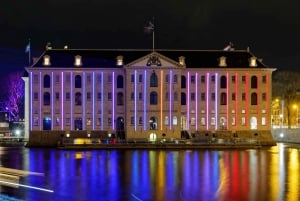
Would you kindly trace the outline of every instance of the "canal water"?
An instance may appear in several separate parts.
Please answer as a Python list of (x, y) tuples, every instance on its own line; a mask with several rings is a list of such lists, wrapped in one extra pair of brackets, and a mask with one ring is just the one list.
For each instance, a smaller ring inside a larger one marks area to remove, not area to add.
[(52, 149), (42, 149), (18, 147), (0, 147), (0, 166), (43, 173), (43, 176), (29, 175), (20, 179), (19, 183), (23, 185), (18, 188), (1, 187), (0, 200), (58, 201), (62, 200), (91, 201), (107, 200), (112, 201), (165, 201), (228, 201), (250, 201), (284, 201), (300, 201), (300, 145), (284, 144), (279, 144), (273, 147), (256, 149), (192, 150), (106, 150), (68, 151)]

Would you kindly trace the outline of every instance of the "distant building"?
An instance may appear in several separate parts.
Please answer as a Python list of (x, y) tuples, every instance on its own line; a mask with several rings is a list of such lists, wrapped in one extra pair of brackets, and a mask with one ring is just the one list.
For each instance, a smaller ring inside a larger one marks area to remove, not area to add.
[(78, 138), (104, 138), (108, 135), (119, 139), (156, 141), (162, 138), (173, 139), (212, 135), (216, 136), (232, 135), (240, 137), (252, 135), (271, 135), (272, 72), (276, 69), (265, 65), (248, 50), (154, 50), (109, 50), (75, 49), (55, 49), (49, 48), (36, 60), (32, 66), (26, 68), (28, 75), (25, 79), (26, 97), (26, 112), (28, 116), (25, 125), (29, 132), (30, 141), (37, 144), (41, 143), (39, 135), (53, 143), (62, 137)]

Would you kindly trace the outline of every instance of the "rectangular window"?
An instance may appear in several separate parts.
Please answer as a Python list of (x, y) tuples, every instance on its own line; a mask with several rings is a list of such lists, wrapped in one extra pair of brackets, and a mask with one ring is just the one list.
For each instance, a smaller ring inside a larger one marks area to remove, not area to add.
[(56, 126), (59, 126), (60, 125), (60, 121), (59, 117), (56, 117)]
[(39, 118), (38, 117), (34, 117), (34, 121), (33, 124), (34, 126), (38, 126), (39, 124)]
[(70, 118), (66, 118), (66, 125), (70, 125)]
[(165, 76), (165, 82), (168, 83), (169, 81), (169, 75), (167, 73)]
[(34, 92), (34, 100), (37, 101), (38, 99), (38, 92)]
[(234, 93), (232, 93), (232, 101), (235, 101), (236, 99), (236, 94)]
[(87, 101), (90, 101), (91, 99), (91, 92), (87, 92), (87, 98), (86, 96)]
[(262, 125), (265, 126), (266, 124), (266, 118), (264, 117), (262, 117)]
[(102, 99), (102, 94), (103, 93), (99, 92), (97, 94), (97, 100), (101, 101)]
[(143, 99), (143, 95), (140, 91), (139, 96), (139, 100), (142, 101)]
[(58, 83), (60, 82), (60, 76), (59, 75), (55, 75), (55, 82)]
[(66, 92), (66, 100), (69, 101), (70, 99), (70, 92)]
[(59, 92), (57, 92), (56, 91), (55, 96), (56, 101), (59, 101)]
[(133, 84), (135, 79), (133, 78), (135, 78), (134, 74), (131, 74), (131, 81)]
[(66, 74), (66, 83), (70, 83), (71, 81), (70, 82), (71, 78), (70, 74)]
[(165, 94), (165, 101), (169, 101), (169, 93), (167, 91)]
[(196, 121), (195, 122), (195, 117), (192, 117), (191, 120), (191, 125), (194, 126)]
[(195, 76), (193, 74), (191, 77), (191, 83), (193, 83), (194, 85), (195, 81)]
[(131, 96), (131, 101), (134, 101), (134, 93), (132, 91)]
[(211, 82), (215, 82), (215, 75), (212, 75), (211, 78)]
[(108, 75), (107, 79), (108, 77), (108, 83), (112, 83), (112, 75)]
[(191, 93), (191, 101), (195, 101), (195, 93)]
[(235, 83), (236, 81), (236, 76), (234, 76), (236, 75), (232, 76), (232, 83)]
[(243, 126), (246, 125), (246, 121), (245, 117), (242, 117), (241, 120), (242, 122), (241, 123)]
[(112, 118), (108, 118), (108, 125), (111, 126), (112, 124)]
[(215, 93), (211, 93), (211, 101), (215, 101)]
[(262, 93), (262, 101), (266, 101), (267, 97), (266, 98), (266, 93)]
[(205, 76), (203, 74), (201, 77), (201, 83), (205, 83)]
[(245, 83), (246, 81), (246, 76), (242, 76), (242, 83)]
[(246, 99), (246, 94), (244, 93), (242, 93), (242, 101), (245, 101)]
[(39, 76), (36, 74), (34, 74), (33, 77), (33, 81), (34, 83), (38, 83), (39, 81)]
[(143, 75), (141, 73), (139, 76), (139, 82), (143, 82)]
[(267, 78), (265, 74), (263, 77), (262, 75), (262, 83), (266, 84), (267, 80)]
[(91, 75), (89, 73), (87, 76), (87, 84), (91, 84)]
[(177, 83), (177, 75), (174, 75), (173, 80), (174, 83)]
[(205, 125), (205, 118), (203, 117), (201, 117), (201, 124), (202, 126)]
[(131, 125), (134, 125), (134, 121), (135, 119), (132, 115), (131, 120)]
[(112, 99), (112, 93), (110, 92), (109, 91), (107, 95), (108, 101), (111, 101)]
[(205, 93), (201, 93), (201, 101), (205, 101)]
[(102, 82), (102, 78), (101, 74), (98, 74), (97, 77), (97, 82), (100, 83)]
[(215, 117), (212, 117), (211, 120), (211, 125), (215, 125)]
[(235, 119), (235, 117), (232, 117), (232, 125), (234, 126), (236, 122)]
[(97, 126), (99, 126), (101, 125), (101, 118), (98, 118), (97, 121), (96, 125), (97, 123)]

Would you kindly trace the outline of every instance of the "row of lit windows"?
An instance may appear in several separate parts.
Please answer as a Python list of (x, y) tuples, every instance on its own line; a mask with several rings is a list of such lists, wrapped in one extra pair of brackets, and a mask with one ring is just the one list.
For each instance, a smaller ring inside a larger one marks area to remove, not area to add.
[[(158, 87), (158, 78), (155, 72), (153, 72), (150, 77), (150, 87)], [(74, 84), (75, 88), (81, 88), (82, 86), (82, 76), (80, 75), (76, 75)], [(50, 82), (51, 84), (50, 75), (44, 75), (43, 86), (45, 88), (50, 88)], [(251, 88), (257, 88), (258, 83), (257, 76), (251, 76), (250, 84)], [(225, 76), (221, 76), (220, 79), (220, 88), (227, 88), (227, 77)], [(123, 76), (119, 75), (117, 77), (117, 88), (123, 88), (124, 86)], [(186, 78), (185, 76), (181, 76), (181, 88), (186, 88)], [(87, 84), (91, 84), (92, 80), (91, 76), (90, 74), (86, 76), (86, 80)], [(200, 83), (205, 83), (206, 76), (201, 74), (200, 79)], [(196, 79), (196, 75), (191, 75), (190, 80), (191, 83), (194, 84)], [(138, 78), (138, 82), (142, 83), (143, 81), (143, 75), (139, 73)], [(97, 75), (97, 83), (101, 83), (102, 79), (102, 75)], [(175, 76), (174, 74), (172, 82), (177, 84), (178, 79), (176, 74)], [(170, 82), (169, 74), (165, 75), (165, 82), (168, 83)], [(60, 76), (56, 74), (55, 78), (55, 82), (58, 83), (60, 82)], [(34, 82), (38, 84), (38, 75), (34, 74)], [(108, 74), (108, 80), (107, 78), (108, 83), (112, 83), (112, 76)], [(231, 77), (232, 83), (236, 83), (236, 76), (234, 75), (232, 76)], [(266, 83), (267, 79), (265, 74), (263, 77), (262, 75), (262, 83)], [(66, 83), (70, 83), (70, 75), (66, 75)], [(131, 76), (131, 82), (134, 83), (135, 81), (135, 76), (133, 73)], [(246, 83), (246, 76), (241, 76), (242, 83)], [(211, 82), (215, 83), (215, 75), (211, 75)]]
[[(158, 93), (154, 91), (150, 92), (149, 103), (151, 105), (157, 105), (158, 103)], [(43, 101), (44, 105), (50, 105), (50, 103), (51, 97), (49, 92), (45, 92), (43, 95)], [(75, 105), (82, 105), (82, 96), (81, 92), (76, 92), (75, 95)], [(251, 93), (250, 101), (251, 105), (257, 105), (258, 103), (258, 98), (257, 93), (253, 92), (255, 93)], [(225, 92), (221, 92), (223, 93), (220, 93), (220, 105), (227, 105), (227, 95)], [(117, 95), (117, 105), (124, 105), (124, 96), (122, 92), (118, 92)], [(186, 105), (186, 93), (182, 92), (181, 95), (181, 105)], [(190, 95), (190, 101), (196, 101), (196, 93), (192, 92)], [(91, 96), (91, 92), (87, 92), (86, 97), (86, 101), (91, 101), (92, 97)], [(206, 101), (206, 98), (205, 93), (201, 93), (200, 96), (200, 101)], [(55, 101), (59, 101), (60, 97), (60, 93), (56, 91), (55, 96)], [(112, 100), (112, 93), (108, 91), (107, 96), (107, 100), (110, 101)], [(70, 92), (66, 92), (66, 101), (70, 101), (71, 97)], [(177, 92), (174, 92), (173, 97), (173, 101), (178, 101), (178, 96)], [(266, 101), (267, 95), (266, 97), (266, 93), (262, 93), (261, 95), (261, 99), (262, 101)], [(211, 93), (211, 101), (215, 101), (216, 99), (216, 95), (213, 91), (213, 93)], [(140, 101), (144, 101), (143, 98), (143, 93), (139, 93), (138, 96), (138, 100)], [(102, 93), (98, 92), (100, 93), (97, 93), (97, 100), (100, 101), (102, 100)], [(165, 92), (165, 101), (169, 101), (170, 95), (169, 97), (169, 92)], [(232, 93), (231, 98), (232, 102), (236, 100), (236, 93)], [(34, 92), (34, 101), (38, 101), (38, 92)], [(242, 101), (246, 101), (246, 93), (242, 93), (241, 95)], [(135, 94), (131, 92), (131, 101), (135, 101)]]

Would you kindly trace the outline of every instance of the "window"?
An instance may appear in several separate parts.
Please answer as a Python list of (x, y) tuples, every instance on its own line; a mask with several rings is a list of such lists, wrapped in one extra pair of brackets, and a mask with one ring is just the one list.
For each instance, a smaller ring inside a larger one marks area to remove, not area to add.
[(80, 92), (76, 92), (75, 95), (75, 105), (80, 106), (82, 103), (82, 97)]
[(44, 88), (50, 88), (50, 76), (49, 75), (45, 75), (44, 78)]
[(185, 76), (181, 76), (181, 88), (186, 88), (186, 77)]
[(139, 100), (142, 101), (143, 99), (143, 95), (140, 91), (139, 96)]
[(173, 82), (176, 83), (177, 83), (177, 78), (178, 80), (176, 73), (173, 77)]
[(236, 75), (232, 76), (232, 83), (236, 83), (236, 76), (234, 76)]
[(69, 83), (71, 82), (70, 79), (71, 81), (70, 74), (67, 74), (66, 77), (66, 82)]
[(175, 116), (173, 116), (173, 125), (177, 125), (178, 124), (177, 117)]
[(227, 105), (227, 96), (225, 92), (222, 92), (221, 94), (220, 101), (221, 103), (219, 104), (223, 105)]
[(50, 93), (49, 92), (45, 92), (44, 95), (44, 105), (50, 105)]
[(55, 75), (55, 82), (58, 83), (60, 82), (60, 76), (59, 75)]
[(141, 73), (139, 76), (139, 82), (143, 82), (143, 75)]
[(150, 105), (157, 105), (158, 97), (157, 98), (157, 93), (153, 91), (153, 92), (150, 93)]
[(244, 93), (242, 93), (242, 101), (245, 101), (246, 99), (246, 94)]
[(59, 92), (57, 92), (56, 91), (55, 96), (56, 101), (59, 101)]
[(191, 101), (195, 101), (195, 93), (191, 93)]
[(158, 80), (157, 76), (155, 72), (153, 72), (150, 77), (150, 87), (157, 87), (158, 85)]
[(112, 83), (112, 75), (108, 75), (107, 80), (108, 78), (107, 82), (109, 83)]
[(107, 97), (108, 101), (111, 101), (112, 99), (112, 93), (110, 92), (108, 92)]
[(131, 121), (130, 121), (132, 125), (134, 125), (135, 119), (132, 115), (131, 117)]
[(186, 105), (186, 95), (183, 91), (181, 94), (181, 105)]
[(91, 75), (89, 73), (87, 76), (87, 84), (91, 84)]
[(112, 118), (108, 118), (108, 125), (111, 126), (112, 124)]
[(90, 101), (91, 99), (91, 92), (87, 92), (86, 97), (87, 101)]
[(33, 125), (36, 126), (40, 125), (39, 124), (39, 118), (38, 117), (34, 117)]
[(251, 96), (251, 105), (257, 105), (257, 94), (256, 93), (252, 93)]
[(211, 125), (215, 125), (216, 121), (215, 123), (215, 117), (211, 117)]
[(201, 93), (201, 101), (205, 101), (205, 93)]
[(169, 93), (167, 91), (165, 94), (165, 101), (169, 101)]
[(227, 80), (226, 76), (221, 76), (220, 84), (220, 88), (227, 88)]
[(117, 75), (117, 88), (123, 88), (123, 76), (119, 75), (118, 77)]
[(131, 74), (131, 82), (134, 83), (135, 79), (135, 78), (134, 74)]
[(101, 101), (102, 99), (102, 94), (103, 93), (99, 92), (97, 94), (97, 100)]
[(262, 117), (262, 125), (265, 126), (266, 124), (266, 118), (264, 117)]
[(262, 93), (262, 101), (266, 101), (267, 97), (266, 98), (266, 93)]
[(124, 96), (122, 92), (118, 92), (117, 97), (117, 105), (124, 105)]
[(252, 76), (251, 79), (251, 87), (252, 89), (256, 89), (257, 87), (257, 77), (256, 76)]
[(70, 99), (70, 92), (66, 92), (66, 100), (69, 101)]
[(232, 117), (232, 124), (233, 126), (236, 125), (235, 117)]
[(211, 101), (215, 101), (215, 93), (211, 93)]
[(34, 83), (38, 83), (39, 81), (38, 77), (39, 79), (39, 77), (36, 73), (35, 75), (34, 73), (33, 78)]
[(135, 101), (134, 100), (135, 97), (133, 91), (131, 94), (131, 101)]
[(234, 93), (232, 93), (232, 101), (235, 101), (236, 99), (236, 94)]
[(38, 99), (38, 92), (34, 92), (34, 100), (37, 101)]
[(264, 85), (267, 81), (267, 76), (265, 75), (263, 76), (262, 77), (262, 83), (264, 83)]
[(191, 120), (191, 125), (194, 126), (196, 121), (195, 122), (195, 117), (192, 117)]
[(178, 96), (177, 92), (174, 92), (174, 101), (178, 101)]
[(205, 125), (205, 118), (203, 117), (201, 117), (201, 124), (202, 126)]
[(97, 82), (100, 83), (102, 82), (102, 78), (101, 74), (98, 74), (97, 77)]
[(56, 122), (56, 126), (59, 126), (60, 125), (60, 121), (59, 117), (56, 117), (56, 121), (54, 122)]
[(167, 116), (165, 116), (164, 121), (164, 125), (169, 125), (169, 117)]
[(212, 75), (211, 78), (211, 82), (215, 82), (215, 75)]
[(76, 75), (75, 78), (75, 88), (81, 88), (81, 76), (80, 75)]
[(205, 76), (203, 74), (201, 77), (201, 83), (205, 83)]
[(169, 81), (169, 75), (167, 73), (165, 76), (165, 82), (168, 83)]
[(194, 85), (195, 81), (195, 76), (193, 74), (191, 77), (191, 83), (193, 83)]
[(242, 76), (242, 82), (245, 83), (246, 81), (246, 76)]
[(245, 117), (242, 117), (241, 119), (241, 123), (242, 125), (246, 125), (246, 121)]
[(78, 117), (76, 118), (75, 118), (74, 122), (75, 130), (82, 130), (82, 119)]
[(141, 117), (139, 117), (139, 125), (142, 125), (143, 123), (143, 118)]

